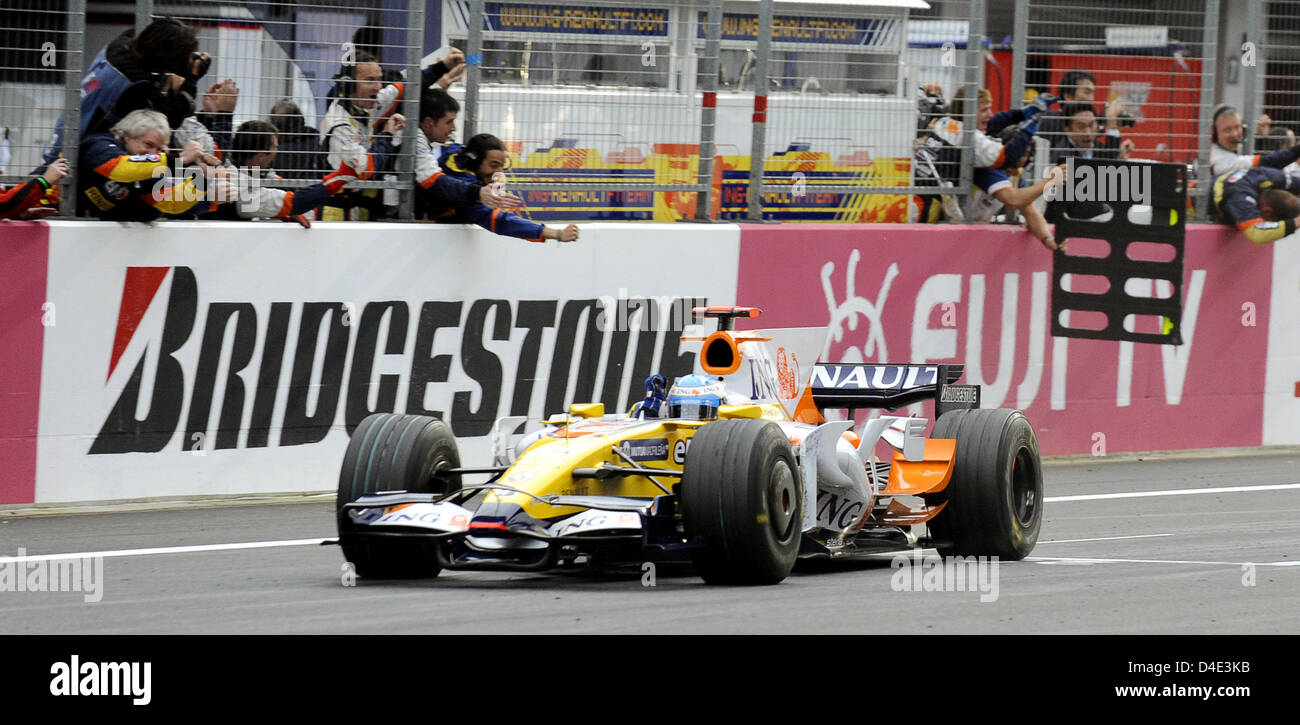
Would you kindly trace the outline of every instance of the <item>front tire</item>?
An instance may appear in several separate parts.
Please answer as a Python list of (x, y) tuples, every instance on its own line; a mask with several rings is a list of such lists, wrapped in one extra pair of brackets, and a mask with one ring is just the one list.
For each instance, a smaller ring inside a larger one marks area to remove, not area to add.
[(944, 492), (925, 497), (930, 504), (946, 502), (946, 506), (929, 524), (929, 531), (941, 555), (994, 556), (1008, 560), (1021, 560), (1030, 553), (1036, 544), (1042, 520), (1043, 494), (1042, 470), (1038, 444), (1031, 424), (1021, 411), (1007, 409), (975, 409), (948, 412), (936, 422), (930, 438), (952, 438), (957, 440), (952, 478)]
[(389, 579), (427, 578), (436, 577), (440, 570), (430, 543), (419, 541), (362, 541), (350, 535), (354, 528), (352, 522), (345, 520), (344, 505), (355, 501), (365, 494), (393, 491), (421, 493), (448, 493), (461, 487), (457, 477), (435, 478), (435, 471), (444, 468), (459, 468), (460, 462), (456, 441), (447, 425), (434, 417), (382, 413), (368, 416), (355, 429), (341, 467), (336, 509), (341, 544), (345, 558), (362, 578)]
[(789, 441), (778, 426), (770, 422), (753, 419), (716, 421), (701, 428), (692, 440), (680, 486), (682, 516), (687, 535), (701, 544), (690, 551), (697, 571), (708, 584), (762, 585), (778, 583), (788, 576), (796, 560), (802, 533), (803, 501), (798, 469)]

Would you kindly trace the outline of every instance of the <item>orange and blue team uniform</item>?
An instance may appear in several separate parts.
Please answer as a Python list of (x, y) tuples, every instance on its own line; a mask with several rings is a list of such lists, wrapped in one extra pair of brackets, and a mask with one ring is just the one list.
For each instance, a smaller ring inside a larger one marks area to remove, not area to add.
[(500, 235), (519, 238), (532, 242), (542, 242), (545, 226), (507, 211), (489, 208), (477, 200), (478, 189), (481, 185), (477, 177), (459, 165), (455, 156), (464, 148), (459, 144), (446, 144), (438, 161), (440, 171), (421, 181), (420, 186), (425, 193), (421, 199), (422, 214), (428, 218), (447, 223), (472, 223)]
[(52, 187), (43, 177), (36, 177), (20, 185), (8, 187), (0, 187), (0, 219), (15, 218), (30, 209), (40, 206), (43, 200)]
[(1262, 192), (1271, 188), (1279, 188), (1295, 194), (1300, 192), (1300, 178), (1290, 176), (1281, 169), (1260, 166), (1226, 174), (1215, 180), (1213, 187), (1213, 200), (1215, 208), (1222, 216), (1224, 221), (1233, 225), (1246, 236), (1249, 241), (1259, 244), (1273, 242), (1295, 232), (1297, 227), (1293, 218), (1281, 221), (1269, 221), (1264, 219), (1259, 206), (1259, 199)]
[[(975, 131), (972, 135), (975, 156), (973, 182), (976, 188), (990, 195), (999, 190), (1013, 186), (1010, 174), (1004, 169), (1014, 169), (1029, 148), (1038, 123), (1032, 120), (1036, 111), (1026, 114), (1025, 109), (1009, 109), (996, 114), (989, 120), (987, 133)], [(960, 168), (962, 122), (950, 117), (943, 117), (931, 128), (925, 129), (913, 163), (921, 173), (916, 185), (941, 188), (944, 181), (955, 185), (959, 183), (958, 172)], [(931, 223), (939, 221), (942, 211), (939, 193), (929, 192), (915, 197), (921, 223)], [(1023, 121), (1031, 121), (1019, 130), (1005, 144), (996, 138), (1004, 128)], [(931, 169), (938, 177), (930, 175)]]
[(166, 154), (130, 155), (108, 134), (95, 134), (84, 139), (81, 145), (78, 204), (79, 209), (99, 218), (118, 221), (152, 221), (165, 214), (181, 214), (191, 210), (206, 211), (216, 207), (206, 201), (204, 191), (194, 185), (192, 178), (174, 179), (170, 170)]
[(478, 202), (482, 185), (476, 177), (470, 180), (447, 174), (440, 165), (443, 145), (431, 143), (422, 133), (416, 133), (415, 182), (415, 213), (417, 219), (435, 219), (446, 212), (448, 208), (461, 208)]

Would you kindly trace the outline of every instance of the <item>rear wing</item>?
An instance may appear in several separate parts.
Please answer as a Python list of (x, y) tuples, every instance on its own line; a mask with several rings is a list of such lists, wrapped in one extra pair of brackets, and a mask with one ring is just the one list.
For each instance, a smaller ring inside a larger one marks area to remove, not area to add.
[(818, 409), (882, 409), (893, 410), (914, 403), (932, 399), (935, 403), (935, 419), (949, 410), (980, 407), (980, 385), (954, 385), (963, 374), (964, 365), (865, 364), (859, 363), (817, 363), (813, 368), (809, 386), (812, 398)]

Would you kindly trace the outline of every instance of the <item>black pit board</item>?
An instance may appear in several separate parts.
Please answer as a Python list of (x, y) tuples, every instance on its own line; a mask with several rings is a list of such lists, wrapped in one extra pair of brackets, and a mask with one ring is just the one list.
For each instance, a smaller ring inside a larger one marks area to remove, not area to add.
[[(1114, 210), (1111, 219), (1101, 222), (1071, 219), (1063, 214), (1055, 215), (1055, 236), (1058, 242), (1081, 238), (1104, 240), (1110, 244), (1109, 256), (1099, 258), (1059, 253), (1054, 255), (1052, 290), (1052, 336), (1182, 345), (1180, 329), (1182, 307), (1183, 270), (1188, 170), (1183, 164), (1153, 164), (1125, 161), (1075, 158), (1073, 163), (1076, 170), (1092, 166), (1094, 178), (1115, 178), (1114, 174), (1150, 168), (1151, 224), (1134, 224), (1127, 215), (1135, 201), (1101, 199)], [(1137, 242), (1169, 243), (1175, 250), (1175, 257), (1168, 262), (1134, 261), (1128, 257), (1128, 246)], [(1109, 288), (1105, 294), (1065, 292), (1060, 281), (1065, 274), (1102, 276), (1109, 280)], [(1132, 278), (1169, 281), (1174, 291), (1170, 298), (1134, 297), (1126, 293), (1125, 283)], [(1063, 327), (1060, 323), (1061, 310), (1099, 311), (1107, 316), (1107, 326), (1098, 330)], [(1173, 324), (1162, 324), (1161, 334), (1125, 331), (1124, 318), (1129, 314), (1161, 317)]]

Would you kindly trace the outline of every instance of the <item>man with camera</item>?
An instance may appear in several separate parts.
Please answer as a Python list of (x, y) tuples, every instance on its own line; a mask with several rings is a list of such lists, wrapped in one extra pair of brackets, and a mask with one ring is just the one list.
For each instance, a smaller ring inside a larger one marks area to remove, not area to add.
[[(1063, 134), (1058, 144), (1054, 145), (1050, 157), (1050, 164), (1055, 165), (1065, 163), (1068, 158), (1105, 159), (1127, 160), (1135, 147), (1131, 140), (1126, 139), (1117, 144), (1107, 143), (1107, 139), (1119, 139), (1118, 132), (1112, 135), (1108, 132), (1099, 134), (1099, 126), (1094, 107), (1090, 102), (1074, 102), (1061, 104), (1061, 117), (1064, 121)], [(1111, 207), (1105, 203), (1092, 201), (1058, 201), (1048, 203), (1046, 218), (1053, 222), (1059, 221), (1061, 213), (1075, 219), (1096, 219), (1112, 212)], [(1118, 112), (1108, 105), (1109, 123), (1114, 124)]]
[[(1070, 143), (1066, 128), (1070, 121), (1064, 110), (1068, 104), (1085, 104), (1092, 107), (1095, 118), (1096, 79), (1090, 72), (1082, 70), (1072, 70), (1065, 73), (1058, 84), (1057, 96), (1061, 102), (1061, 112), (1045, 114), (1041, 119), (1038, 135), (1048, 140), (1051, 146), (1053, 157), (1059, 157), (1058, 150), (1076, 148), (1076, 144)], [(1105, 106), (1097, 130), (1101, 132), (1100, 136), (1094, 135), (1094, 143), (1090, 146), (1111, 153), (1113, 158), (1122, 150), (1124, 155), (1118, 158), (1126, 158), (1134, 148), (1133, 142), (1121, 138), (1121, 129), (1133, 127), (1136, 121), (1133, 115), (1126, 111), (1122, 102), (1117, 99), (1108, 102)], [(1074, 153), (1067, 153), (1063, 155), (1079, 155)]]
[[(134, 36), (129, 29), (122, 33), (96, 55), (82, 84), (80, 137), (107, 133), (132, 111), (143, 109), (160, 112), (172, 129), (179, 128), (188, 116), (193, 115), (197, 81), (206, 73), (211, 61), (207, 53), (199, 53), (197, 38), (193, 30), (175, 19), (163, 18), (155, 20)], [(47, 164), (58, 158), (62, 151), (64, 118), (60, 117), (50, 143), (43, 152)], [(214, 158), (204, 158), (197, 161), (213, 166), (219, 162)]]

